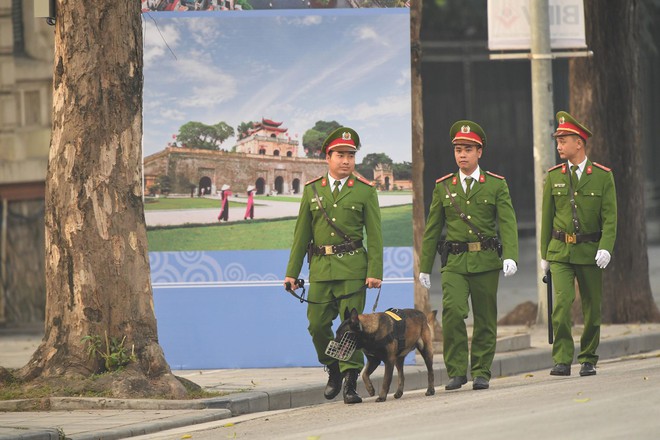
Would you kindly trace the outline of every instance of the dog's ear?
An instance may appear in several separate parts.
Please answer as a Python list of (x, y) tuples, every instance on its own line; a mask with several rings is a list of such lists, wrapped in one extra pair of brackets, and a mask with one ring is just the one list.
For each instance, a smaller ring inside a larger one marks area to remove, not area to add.
[(344, 312), (343, 321), (347, 320), (351, 318), (351, 312), (347, 307)]
[(358, 314), (359, 314), (356, 308), (353, 308), (350, 313), (350, 316), (351, 322), (358, 322)]

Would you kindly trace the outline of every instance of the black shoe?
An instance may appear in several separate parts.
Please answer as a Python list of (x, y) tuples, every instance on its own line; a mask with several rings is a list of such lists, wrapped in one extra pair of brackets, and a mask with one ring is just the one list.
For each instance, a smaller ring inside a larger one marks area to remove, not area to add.
[(583, 362), (581, 367), (580, 372), (579, 371), (580, 376), (585, 376), (596, 375), (597, 373), (595, 367), (592, 363), (587, 362)]
[(488, 379), (481, 377), (475, 377), (473, 381), (473, 390), (477, 390), (488, 389), (489, 387), (489, 383)]
[(360, 371), (356, 369), (352, 369), (348, 370), (344, 373), (344, 386), (343, 393), (344, 403), (349, 404), (361, 403), (362, 401), (361, 397), (357, 393), (357, 379)]
[(328, 372), (329, 377), (324, 393), (324, 397), (329, 400), (333, 399), (338, 395), (341, 390), (342, 384), (342, 377), (340, 371), (338, 361), (333, 363), (325, 367)]
[(452, 377), (449, 382), (445, 387), (446, 390), (453, 390), (461, 388), (461, 386), (467, 383), (467, 377), (465, 376), (455, 376), (457, 377)]
[(571, 366), (567, 364), (555, 364), (555, 366), (551, 369), (550, 374), (550, 375), (559, 376), (570, 376), (571, 374)]

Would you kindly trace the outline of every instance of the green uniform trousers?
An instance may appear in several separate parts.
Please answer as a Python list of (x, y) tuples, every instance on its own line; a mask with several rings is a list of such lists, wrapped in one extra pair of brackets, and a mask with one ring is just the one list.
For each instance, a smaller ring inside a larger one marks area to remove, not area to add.
[(579, 363), (589, 362), (595, 365), (599, 359), (596, 353), (599, 344), (601, 319), (602, 285), (602, 270), (595, 265), (588, 265), (572, 264), (552, 261), (550, 265), (555, 296), (552, 318), (554, 333), (554, 340), (552, 354), (554, 363), (569, 364), (573, 363), (574, 353), (574, 343), (572, 335), (572, 305), (575, 299), (575, 281), (576, 277), (579, 286), (584, 322), (584, 329), (580, 341), (581, 349), (577, 359)]
[[(359, 313), (363, 312), (366, 300), (366, 290), (339, 301), (332, 301), (334, 298), (354, 292), (361, 288), (365, 283), (365, 279), (358, 279), (354, 280), (345, 280), (314, 282), (310, 284), (308, 296), (308, 300), (321, 303), (331, 301), (327, 304), (314, 304), (308, 303), (307, 314), (309, 324), (308, 329), (317, 353), (320, 364), (329, 365), (337, 360), (325, 354), (328, 343), (335, 337), (332, 327), (333, 321), (338, 315), (342, 321), (345, 312), (356, 308)], [(339, 361), (341, 372), (351, 369), (362, 369), (364, 365), (364, 358), (362, 350), (356, 350), (352, 357), (347, 361)]]
[(490, 368), (495, 354), (497, 333), (497, 292), (499, 280), (499, 270), (468, 274), (462, 274), (446, 271), (442, 272), (443, 306), (442, 316), (443, 334), (443, 356), (449, 377), (466, 376), (468, 364), (468, 340), (465, 320), (469, 315), (468, 295), (471, 299), (474, 320), (470, 359), (471, 373), (472, 377), (481, 377), (490, 380), (491, 376)]

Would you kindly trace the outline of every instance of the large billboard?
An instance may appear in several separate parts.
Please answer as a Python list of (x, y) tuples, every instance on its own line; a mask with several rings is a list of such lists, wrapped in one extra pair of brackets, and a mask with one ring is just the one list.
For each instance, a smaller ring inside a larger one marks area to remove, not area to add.
[[(318, 148), (321, 134), (337, 124), (356, 129), (363, 144), (355, 159), (359, 169), (378, 186), (385, 242), (385, 276), (378, 309), (412, 306), (412, 190), (405, 168), (411, 164), (411, 122), (409, 12), (407, 8), (353, 8), (348, 1), (335, 8), (264, 9), (254, 0), (245, 0), (240, 9), (238, 0), (227, 10), (217, 10), (218, 2), (144, 2), (144, 161), (145, 205), (155, 306), (161, 344), (172, 368), (229, 368), (318, 365), (307, 330), (306, 307), (283, 290), (282, 283), (304, 182), (323, 174), (328, 168)], [(368, 291), (367, 306), (370, 310), (378, 292)], [(273, 5), (290, 4), (272, 0)]]

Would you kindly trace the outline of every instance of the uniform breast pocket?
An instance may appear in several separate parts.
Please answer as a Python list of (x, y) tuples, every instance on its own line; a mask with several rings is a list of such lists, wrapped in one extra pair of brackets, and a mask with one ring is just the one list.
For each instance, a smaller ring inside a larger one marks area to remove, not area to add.
[(586, 189), (579, 191), (577, 203), (581, 203), (583, 208), (594, 211), (599, 211), (601, 206), (602, 195), (602, 191), (594, 189)]
[(458, 215), (453, 207), (451, 203), (451, 201), (448, 196), (444, 196), (446, 197), (442, 199), (442, 207), (444, 211), (446, 220), (447, 219), (451, 219), (458, 218)]
[(494, 194), (484, 193), (480, 193), (474, 198), (477, 206), (479, 210), (480, 215), (489, 215), (494, 213), (495, 209), (496, 199)]
[(346, 204), (342, 204), (342, 213), (348, 218), (357, 218), (361, 219), (363, 215), (364, 203), (348, 201)]
[[(323, 215), (320, 207), (316, 200), (312, 200), (310, 203), (310, 211), (314, 217), (315, 216), (317, 215), (321, 216)], [(325, 201), (321, 201), (321, 204), (326, 211), (328, 209), (327, 205)]]
[(561, 209), (569, 206), (568, 188), (564, 187), (557, 188), (552, 188), (552, 195), (554, 199), (555, 205), (558, 209)]

